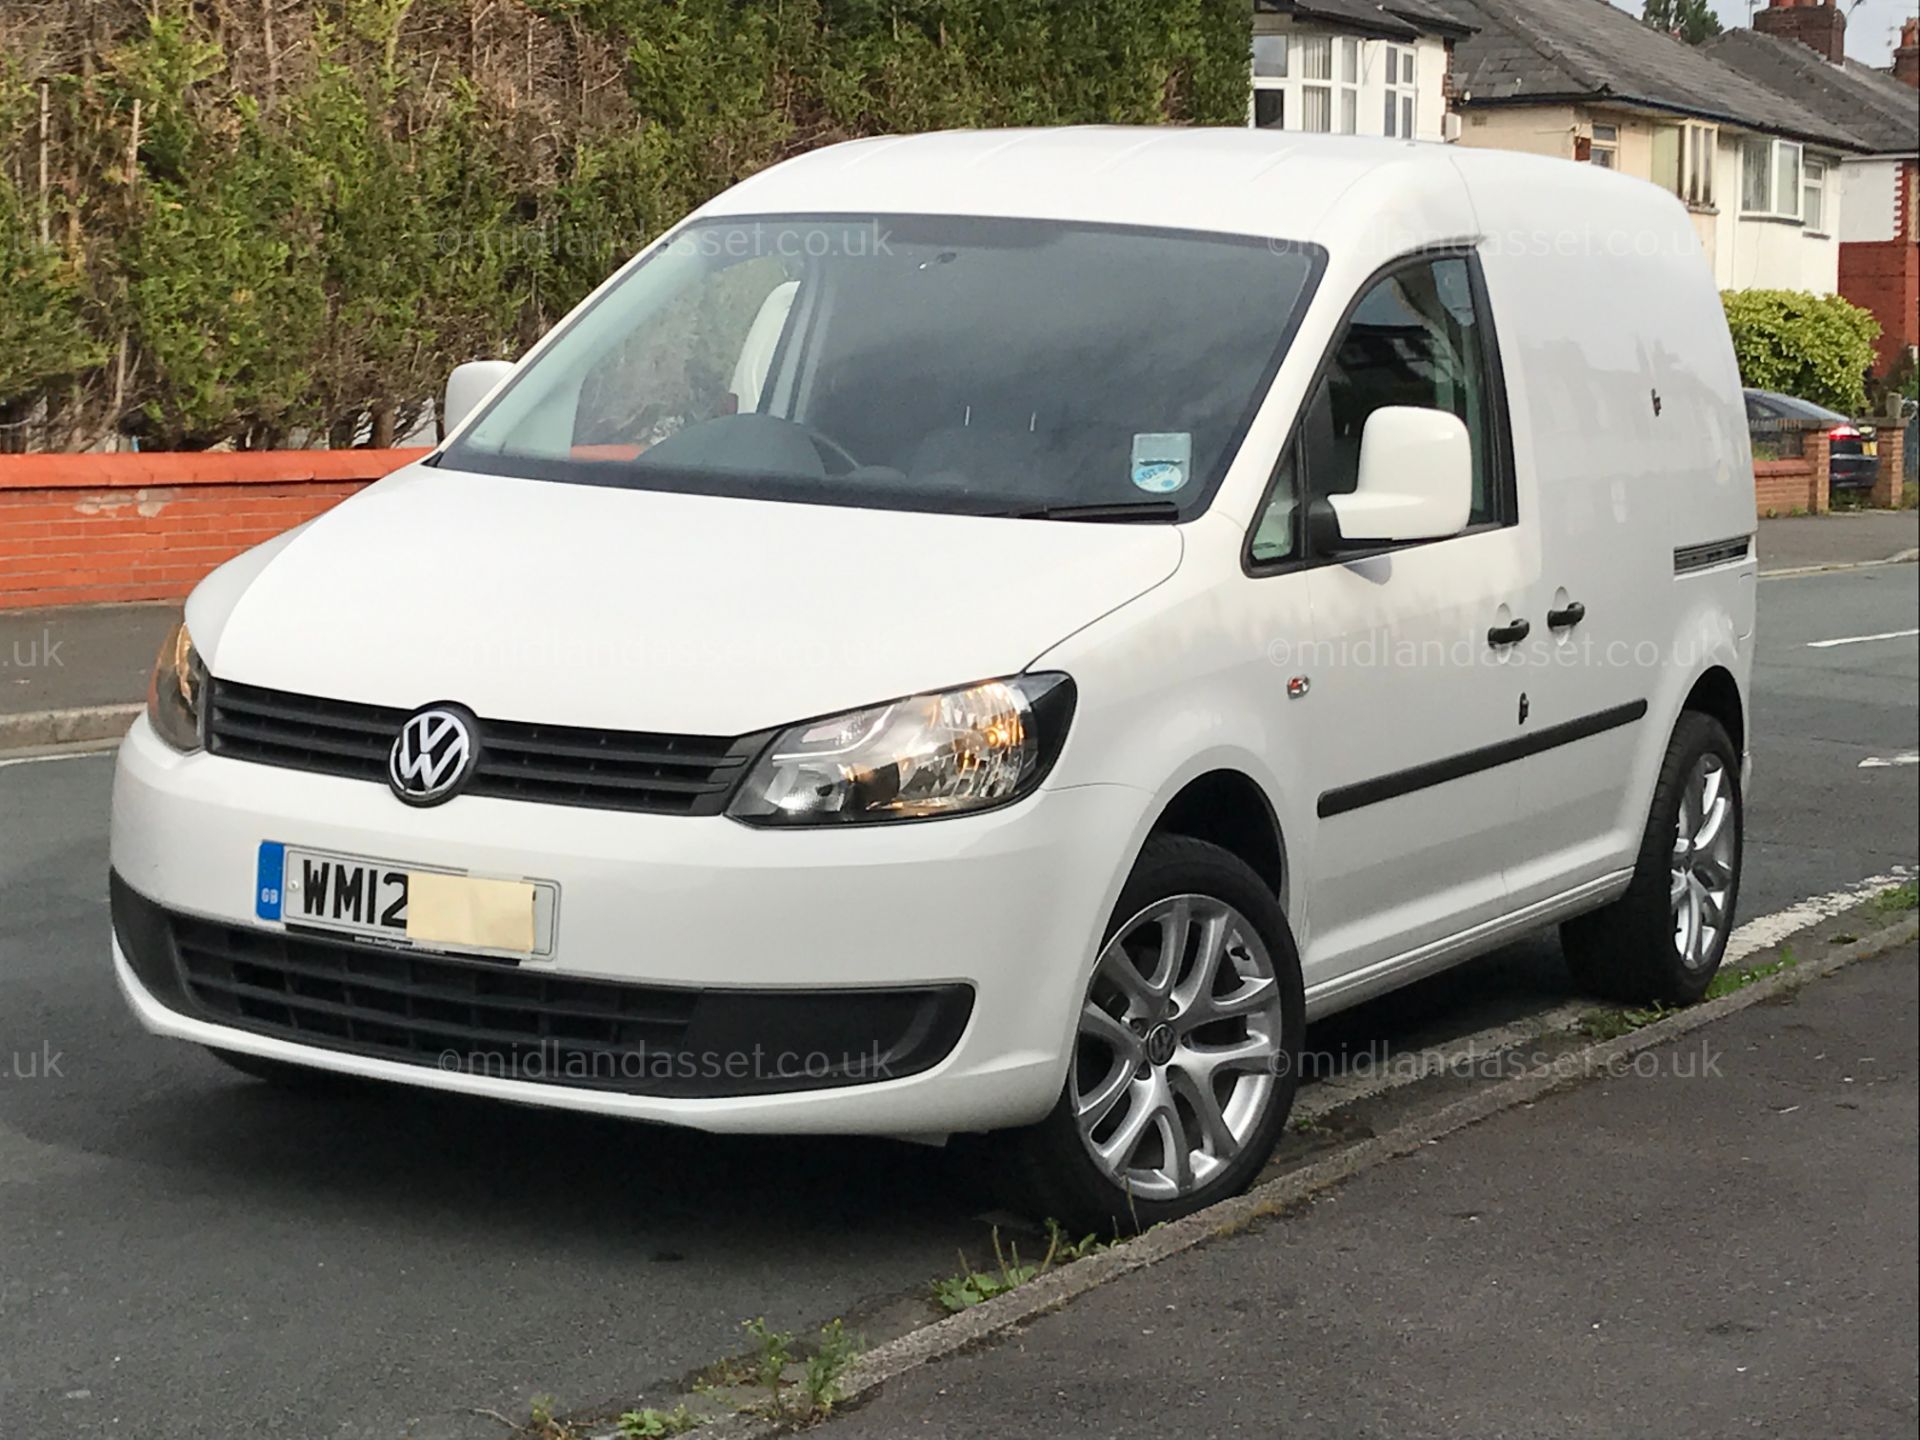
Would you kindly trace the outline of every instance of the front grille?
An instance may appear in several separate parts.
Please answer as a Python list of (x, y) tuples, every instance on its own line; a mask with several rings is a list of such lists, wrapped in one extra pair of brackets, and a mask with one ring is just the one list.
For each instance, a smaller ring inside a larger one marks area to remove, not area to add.
[[(640, 733), (481, 719), (476, 739), (478, 758), (462, 793), (548, 804), (695, 816), (722, 814), (767, 735), (728, 738)], [(410, 711), (307, 696), (214, 679), (209, 686), (207, 745), (210, 753), (232, 759), (385, 783), (391, 746)]]
[(565, 976), (515, 964), (403, 949), (308, 932), (242, 926), (176, 914), (139, 895), (114, 874), (109, 883), (115, 934), (130, 966), (160, 1003), (214, 1023), (311, 1046), (478, 1075), (626, 1093), (694, 1097), (759, 1094), (858, 1084), (905, 1077), (935, 1066), (957, 1043), (972, 1009), (972, 989), (965, 985), (799, 991), (697, 989)]

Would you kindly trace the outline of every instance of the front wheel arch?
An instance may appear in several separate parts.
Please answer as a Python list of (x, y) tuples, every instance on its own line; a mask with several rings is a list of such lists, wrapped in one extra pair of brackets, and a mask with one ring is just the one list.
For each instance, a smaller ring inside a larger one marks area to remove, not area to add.
[(1245, 862), (1264, 883), (1286, 911), (1288, 870), (1284, 837), (1270, 797), (1248, 774), (1231, 768), (1217, 768), (1189, 780), (1161, 809), (1147, 837), (1159, 835), (1182, 836), (1215, 845)]

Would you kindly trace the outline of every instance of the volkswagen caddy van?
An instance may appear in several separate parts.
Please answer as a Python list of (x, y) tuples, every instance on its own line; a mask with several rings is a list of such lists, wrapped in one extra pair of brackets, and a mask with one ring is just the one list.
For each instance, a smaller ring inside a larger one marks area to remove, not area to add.
[(1552, 925), (1580, 984), (1613, 997), (1695, 1000), (1720, 964), (1739, 892), (1755, 586), (1754, 497), (1739, 378), (1711, 275), (1681, 204), (1648, 184), (1558, 160), (1417, 144), (1237, 131), (1091, 129), (870, 139), (795, 158), (721, 195), (636, 256), (518, 363), (462, 366), (447, 388), (447, 438), (430, 456), (215, 572), (193, 592), (118, 761), (111, 848), (114, 968), (138, 1020), (260, 1075), (339, 1074), (717, 1131), (942, 1137), (990, 1131), (1034, 1211), (1079, 1223), (1147, 1225), (1231, 1194), (1262, 1168), (1293, 1102), (1306, 1022)]

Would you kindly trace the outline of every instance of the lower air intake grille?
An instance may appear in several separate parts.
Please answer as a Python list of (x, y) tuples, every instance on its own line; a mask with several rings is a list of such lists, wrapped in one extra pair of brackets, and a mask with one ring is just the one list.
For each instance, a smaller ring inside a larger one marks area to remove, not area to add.
[(957, 1045), (972, 1009), (973, 991), (962, 984), (877, 989), (753, 990), (663, 986), (563, 975), (515, 964), (390, 947), (329, 936), (212, 921), (170, 912), (134, 892), (116, 873), (109, 884), (115, 934), (135, 974), (160, 1003), (196, 1018), (309, 1046), (476, 1075), (637, 1094), (707, 1097), (819, 1089), (903, 1078), (935, 1066)]

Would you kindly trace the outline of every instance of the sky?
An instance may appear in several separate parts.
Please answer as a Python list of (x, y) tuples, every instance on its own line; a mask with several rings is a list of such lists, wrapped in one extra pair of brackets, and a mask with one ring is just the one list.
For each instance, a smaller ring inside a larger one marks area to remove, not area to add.
[[(1848, 10), (1847, 51), (1849, 57), (1876, 66), (1888, 66), (1901, 22), (1915, 15), (1917, 0), (1859, 0), (1856, 4), (1843, 0)], [(1714, 8), (1726, 27), (1746, 26), (1751, 9), (1763, 8), (1768, 0), (1757, 0), (1751, 5), (1745, 0), (1714, 0)], [(1613, 0), (1617, 4), (1638, 16), (1643, 7), (1641, 0)]]

